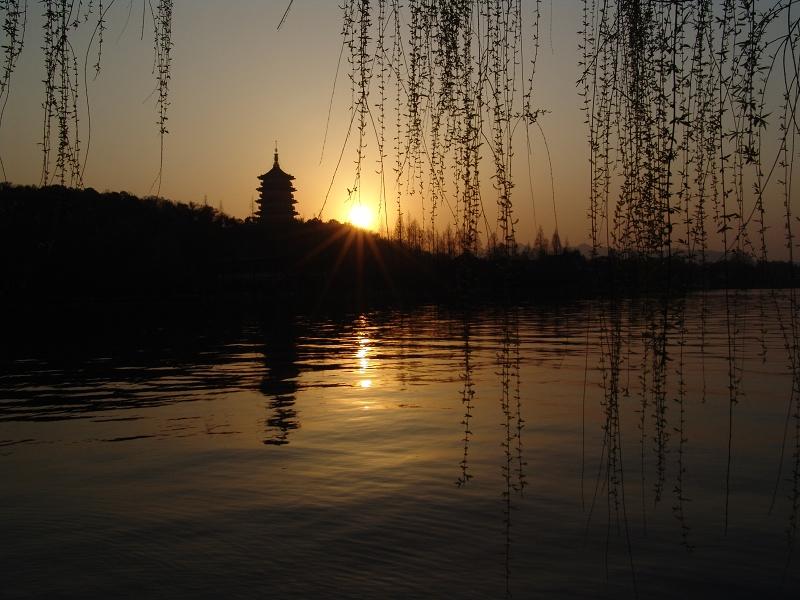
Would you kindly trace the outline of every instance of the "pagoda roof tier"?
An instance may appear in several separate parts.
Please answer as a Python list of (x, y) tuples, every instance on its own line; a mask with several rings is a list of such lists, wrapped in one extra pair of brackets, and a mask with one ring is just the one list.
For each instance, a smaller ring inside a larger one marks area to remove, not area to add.
[(289, 182), (295, 178), (282, 170), (279, 165), (277, 146), (276, 147), (274, 157), (274, 161), (272, 169), (266, 173), (258, 176), (258, 179), (264, 181), (276, 182), (281, 181)]
[(275, 190), (283, 190), (294, 191), (295, 189), (290, 180), (266, 179), (260, 179), (261, 183), (258, 189)]
[(264, 174), (258, 176), (258, 179), (263, 180), (283, 180), (290, 181), (295, 179), (295, 177), (281, 170), (279, 166), (274, 166), (271, 170)]

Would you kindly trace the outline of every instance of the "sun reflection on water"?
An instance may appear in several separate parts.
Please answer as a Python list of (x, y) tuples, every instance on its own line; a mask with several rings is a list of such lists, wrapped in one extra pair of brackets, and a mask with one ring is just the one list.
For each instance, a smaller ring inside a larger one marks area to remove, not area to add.
[(373, 351), (373, 342), (366, 334), (364, 330), (368, 327), (368, 323), (365, 317), (362, 316), (358, 321), (358, 326), (356, 331), (357, 341), (357, 348), (355, 354), (357, 365), (356, 373), (358, 378), (357, 387), (368, 389), (373, 387), (374, 381), (372, 374), (375, 370), (370, 357)]

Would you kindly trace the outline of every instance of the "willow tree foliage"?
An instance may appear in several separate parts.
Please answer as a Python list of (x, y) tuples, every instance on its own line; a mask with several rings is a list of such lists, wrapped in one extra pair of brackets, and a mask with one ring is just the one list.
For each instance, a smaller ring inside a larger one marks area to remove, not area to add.
[[(589, 222), (594, 249), (605, 247), (629, 255), (669, 256), (676, 252), (703, 259), (710, 244), (766, 259), (765, 195), (783, 195), (787, 246), (792, 253), (793, 223), (791, 203), (792, 165), (797, 131), (799, 3), (787, 0), (582, 0), (580, 87), (584, 103), (590, 150)], [(432, 226), (436, 213), (446, 207), (460, 231), (464, 250), (474, 249), (484, 210), (481, 189), (482, 164), (491, 163), (501, 246), (512, 252), (516, 244), (512, 168), (515, 129), (537, 123), (542, 111), (533, 107), (534, 75), (539, 44), (540, 3), (515, 0), (366, 0), (347, 0), (343, 5), (343, 33), (350, 57), (354, 121), (359, 133), (357, 169), (361, 168), (366, 135), (377, 134), (381, 160), (387, 155), (387, 102), (395, 112), (392, 136), (399, 223), (403, 223), (401, 198), (421, 194)]]
[[(577, 41), (581, 51), (580, 78), (590, 149), (588, 211), (593, 248), (607, 247), (623, 254), (669, 256), (676, 252), (702, 258), (710, 246), (766, 258), (766, 198), (783, 196), (785, 237), (789, 253), (793, 254), (792, 174), (798, 129), (798, 0), (582, 0), (582, 21)], [(425, 231), (432, 234), (438, 215), (444, 214), (458, 233), (464, 251), (477, 251), (480, 232), (496, 232), (498, 247), (512, 253), (516, 248), (515, 183), (511, 165), (517, 143), (537, 129), (543, 112), (533, 104), (538, 49), (541, 0), (343, 0), (342, 36), (350, 67), (352, 126), (357, 142), (354, 193), (359, 193), (367, 145), (376, 139), (382, 179), (394, 178), (397, 233), (401, 235), (410, 202), (422, 205)], [(81, 185), (91, 125), (81, 126), (81, 107), (89, 73), (100, 69), (107, 13), (116, 0), (0, 0), (3, 33), (0, 103), (5, 104), (24, 37), (29, 10), (43, 10), (44, 87), (42, 141), (42, 180)], [(159, 134), (166, 135), (171, 59), (172, 0), (141, 1), (142, 15), (152, 23)], [(86, 56), (78, 56), (72, 41), (78, 34), (91, 37)], [(496, 223), (489, 221), (488, 202), (496, 203)], [(493, 199), (484, 198), (491, 183)]]
[[(0, 17), (3, 23), (2, 67), (0, 67), (0, 125), (1, 125), (11, 86), (11, 77), (14, 71), (16, 63), (23, 46), (27, 17), (27, 0), (21, 3), (20, 0), (0, 0)], [(0, 158), (0, 166), (5, 177), (5, 169)]]
[[(589, 223), (594, 251), (604, 247), (621, 256), (670, 258), (676, 253), (704, 262), (710, 248), (721, 248), (726, 258), (746, 256), (767, 260), (767, 206), (782, 198), (785, 243), (790, 261), (794, 261), (793, 162), (797, 151), (798, 53), (798, 3), (792, 0), (584, 0), (580, 41), (582, 75), (580, 79), (590, 147)], [(656, 502), (662, 497), (669, 434), (677, 435), (678, 477), (675, 486), (675, 516), (687, 532), (684, 508), (685, 384), (679, 371), (677, 399), (678, 423), (668, 428), (667, 366), (671, 360), (668, 340), (673, 330), (678, 332), (678, 364), (682, 364), (686, 325), (681, 307), (673, 313), (662, 306), (650, 306), (642, 361), (641, 424), (642, 465), (645, 459), (645, 414), (652, 415), (651, 435), (657, 470), (653, 496)], [(740, 397), (744, 341), (738, 312), (741, 299), (735, 291), (725, 290), (723, 298), (727, 343), (728, 434), (724, 516), (725, 530), (729, 523), (735, 407)], [(602, 336), (608, 348), (606, 402), (610, 461), (615, 447), (615, 408), (624, 391), (616, 385), (621, 346), (618, 342), (619, 317), (612, 314)], [(787, 415), (794, 415), (796, 446), (799, 436), (797, 345), (800, 308), (793, 288), (784, 326), (792, 380)], [(792, 500), (790, 544), (795, 538), (798, 502), (795, 483)], [(795, 474), (800, 453), (793, 453)], [(703, 303), (700, 328), (705, 329)], [(614, 474), (613, 460), (605, 470)], [(684, 545), (692, 546), (684, 534)]]
[(793, 251), (791, 194), (793, 153), (797, 136), (798, 65), (797, 61), (800, 7), (794, 0), (698, 0), (694, 1), (622, 0), (607, 2), (584, 0), (581, 42), (583, 75), (581, 81), (591, 149), (591, 187), (589, 212), (593, 246), (605, 245), (627, 253), (668, 254), (678, 249), (691, 256), (704, 256), (711, 240), (728, 252), (741, 252), (766, 259), (765, 199), (767, 194), (784, 196), (787, 249)]
[[(83, 172), (91, 138), (91, 112), (86, 112), (88, 121), (84, 130), (81, 126), (82, 105), (89, 102), (86, 89), (90, 71), (95, 75), (100, 72), (107, 13), (117, 0), (40, 0), (34, 3), (27, 0), (0, 0), (0, 19), (3, 23), (2, 67), (0, 71), (0, 120), (10, 92), (12, 75), (24, 43), (28, 13), (35, 5), (43, 12), (42, 50), (44, 65), (44, 78), (42, 138), (42, 183), (58, 182), (63, 185), (83, 186)], [(171, 61), (173, 0), (142, 1), (142, 35), (147, 14), (152, 24), (154, 53), (153, 72), (156, 79), (156, 95), (159, 131), (161, 136), (161, 156), (163, 165), (163, 145), (166, 129)], [(79, 55), (73, 42), (78, 36), (89, 36), (89, 44), (84, 56)], [(85, 134), (85, 148), (80, 145)]]
[[(511, 164), (514, 153), (512, 141), (517, 126), (535, 123), (541, 112), (532, 106), (533, 76), (538, 48), (539, 2), (533, 3), (529, 29), (524, 27), (522, 1), (412, 0), (402, 3), (398, 0), (349, 0), (343, 3), (343, 34), (349, 57), (354, 126), (358, 132), (355, 191), (358, 191), (366, 141), (375, 134), (384, 178), (384, 160), (393, 154), (393, 172), (396, 194), (396, 235), (402, 236), (404, 200), (421, 202), (427, 232), (434, 233), (437, 215), (444, 210), (458, 232), (463, 250), (476, 252), (480, 228), (494, 229), (486, 217), (481, 194), (481, 169), (484, 157), (489, 159), (496, 198), (500, 248), (514, 251), (516, 219), (513, 212)], [(532, 50), (530, 57), (524, 57), (524, 46)]]

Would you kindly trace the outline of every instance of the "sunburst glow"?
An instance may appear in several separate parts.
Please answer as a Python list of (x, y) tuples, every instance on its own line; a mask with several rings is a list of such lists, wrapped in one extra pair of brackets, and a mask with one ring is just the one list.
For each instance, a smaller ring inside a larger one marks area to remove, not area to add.
[(351, 209), (348, 216), (348, 221), (355, 226), (365, 229), (371, 229), (373, 222), (373, 212), (369, 207), (363, 204), (354, 204)]

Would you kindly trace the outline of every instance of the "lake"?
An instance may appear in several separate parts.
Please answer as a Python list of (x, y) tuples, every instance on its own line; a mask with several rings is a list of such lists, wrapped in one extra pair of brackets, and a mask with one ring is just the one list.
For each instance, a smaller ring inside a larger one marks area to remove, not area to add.
[(648, 298), (454, 310), (431, 306), (335, 315), (261, 315), (230, 310), (177, 322), (108, 309), (109, 318), (16, 337), (0, 362), (0, 551), (2, 597), (387, 598), (798, 597), (800, 582), (795, 538), (800, 500), (800, 357), (797, 300), (787, 291), (720, 292), (670, 299)]

